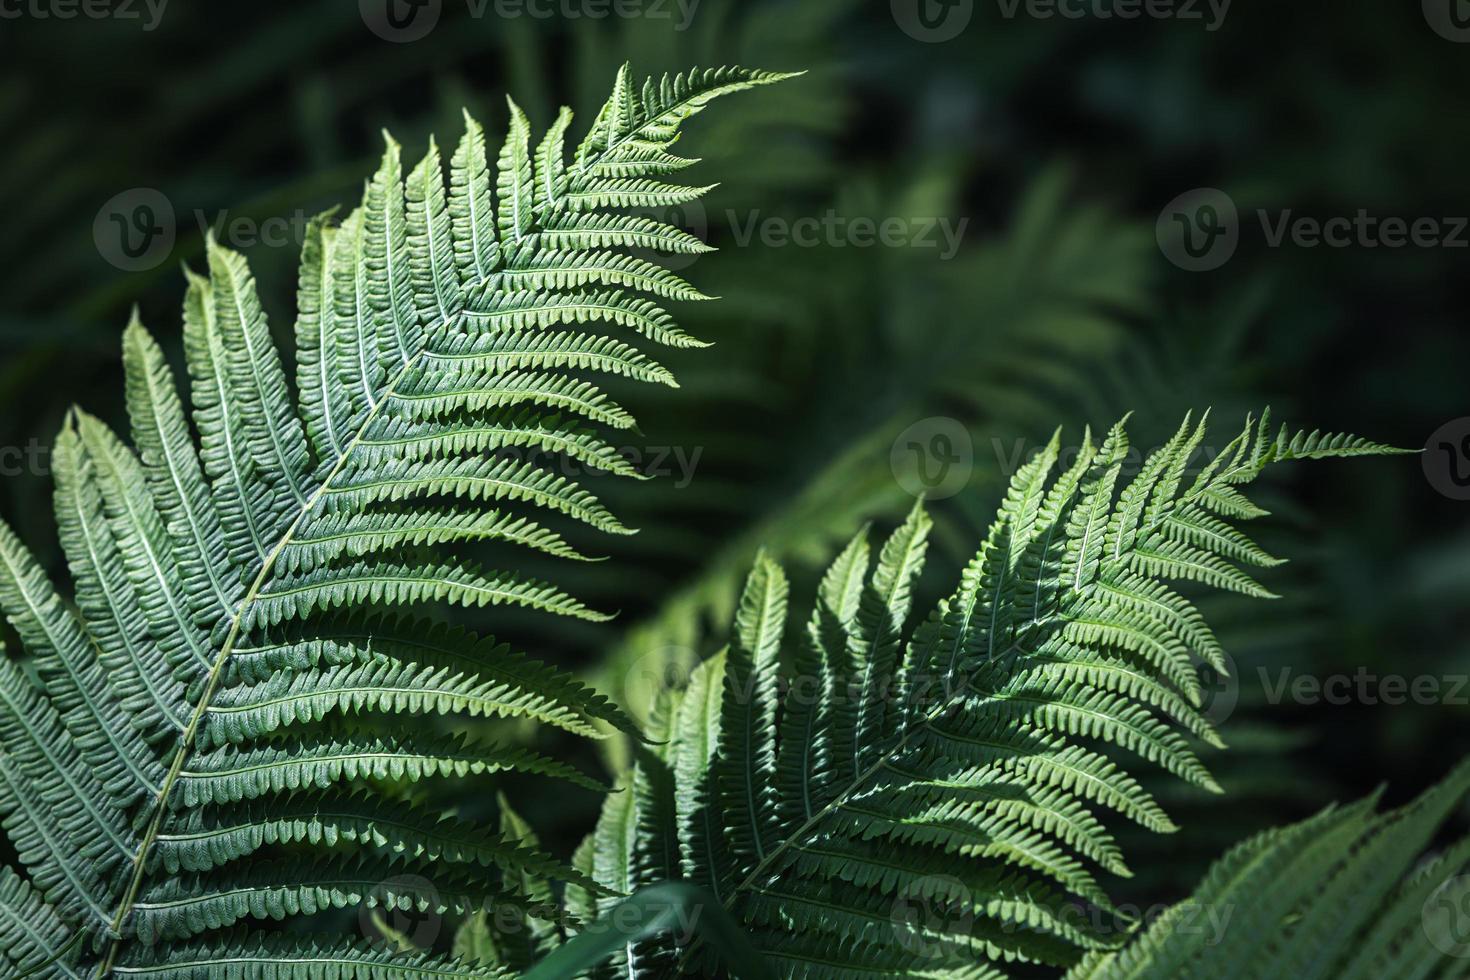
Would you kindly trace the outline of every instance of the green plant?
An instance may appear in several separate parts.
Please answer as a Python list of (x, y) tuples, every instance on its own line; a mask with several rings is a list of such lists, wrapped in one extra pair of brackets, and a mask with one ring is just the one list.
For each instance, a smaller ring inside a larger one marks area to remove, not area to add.
[[(625, 792), (609, 796), (597, 828), (578, 855), (578, 867), (615, 893), (679, 877), (703, 889), (742, 922), (762, 956), (786, 973), (811, 976), (888, 974), (996, 977), (995, 963), (1073, 964), (1082, 952), (1114, 948), (1131, 928), (1115, 910), (1093, 869), (1128, 875), (1123, 855), (1101, 818), (1109, 811), (1159, 833), (1176, 827), (1114, 755), (1120, 748), (1204, 789), (1218, 790), (1188, 738), (1221, 747), (1196, 671), (1201, 663), (1225, 672), (1224, 652), (1182, 587), (1205, 586), (1260, 597), (1271, 594), (1239, 566), (1278, 564), (1232, 524), (1264, 514), (1239, 491), (1273, 462), (1382, 453), (1389, 448), (1349, 436), (1272, 432), (1268, 414), (1245, 428), (1197, 472), (1190, 466), (1207, 430), (1188, 421), (1126, 481), (1127, 436), (1121, 422), (1097, 446), (1087, 434), (1073, 453), (1063, 453), (1059, 436), (1015, 474), (997, 518), (955, 591), (909, 632), (913, 586), (923, 564), (930, 519), (920, 506), (883, 546), (872, 571), (867, 534), (860, 532), (826, 573), (803, 639), (786, 643), (788, 587), (780, 567), (763, 557), (748, 578), (729, 648), (694, 671), (687, 690), (665, 692), (654, 731), (664, 750), (640, 750)], [(631, 944), (617, 955), (627, 975), (652, 975), (700, 952), (667, 936)], [(607, 911), (618, 899), (571, 888), (569, 909), (583, 918)], [(1090, 922), (1077, 902), (1099, 913)]]
[[(1106, 209), (1077, 198), (1071, 175), (1058, 166), (1039, 175), (1016, 200), (1011, 225), (940, 264), (917, 249), (873, 256), (856, 249), (832, 249), (820, 272), (825, 287), (814, 295), (798, 281), (813, 274), (805, 265), (782, 271), (776, 249), (765, 260), (773, 268), (754, 270), (781, 295), (799, 295), (807, 318), (826, 331), (801, 345), (815, 354), (781, 358), (782, 375), (694, 420), (700, 429), (686, 437), (708, 447), (708, 459), (738, 458), (740, 493), (721, 492), (719, 472), (706, 472), (684, 493), (684, 508), (725, 499), (736, 527), (723, 547), (694, 550), (700, 564), (663, 589), (654, 614), (625, 626), (622, 639), (600, 662), (599, 688), (618, 694), (623, 707), (644, 721), (659, 677), (689, 670), (702, 653), (712, 653), (733, 613), (750, 559), (763, 548), (794, 575), (814, 574), (871, 514), (894, 512), (909, 498), (894, 474), (890, 451), (903, 429), (931, 414), (952, 417), (966, 429), (979, 456), (993, 443), (1013, 443), (1021, 432), (1047, 433), (1058, 412), (1048, 387), (1080, 394), (1109, 377), (1110, 355), (1127, 316), (1146, 316), (1149, 302), (1147, 236)], [(853, 206), (869, 213), (948, 213), (955, 175), (920, 175), (891, 198)], [(750, 417), (773, 411), (790, 420), (782, 429), (799, 448), (794, 461), (749, 446)], [(983, 531), (983, 503), (1005, 483), (995, 466), (976, 465), (960, 501), (975, 504), (974, 520)], [(954, 531), (948, 558), (961, 562), (973, 536), (969, 522)], [(782, 335), (812, 331), (783, 304)], [(749, 316), (738, 302), (703, 307), (718, 316)], [(778, 492), (759, 492), (762, 467), (779, 473)], [(1139, 398), (1136, 373), (1128, 404), (1152, 410), (1153, 402)], [(647, 538), (619, 544), (656, 548)], [(768, 254), (756, 249), (745, 264)]]
[[(1362, 980), (1464, 976), (1463, 961), (1470, 953), (1464, 918), (1470, 895), (1470, 879), (1463, 876), (1470, 859), (1470, 838), (1461, 839), (1430, 859), (1421, 855), (1439, 827), (1470, 790), (1470, 764), (1462, 764), (1444, 781), (1407, 806), (1384, 814), (1374, 813), (1379, 794), (1349, 806), (1331, 806), (1306, 821), (1257, 835), (1232, 849), (1211, 868), (1195, 894), (1167, 910), (1123, 951), (1090, 955), (1067, 975), (1067, 980), (1171, 980), (1176, 977)], [(1206, 918), (1229, 931), (1203, 927)]]
[[(557, 588), (496, 566), (438, 557), (439, 546), (476, 542), (582, 559), (563, 531), (584, 524), (608, 533), (628, 532), (587, 490), (534, 460), (541, 453), (613, 473), (632, 472), (593, 427), (631, 427), (632, 416), (584, 377), (600, 373), (671, 385), (670, 373), (630, 343), (583, 326), (602, 322), (669, 346), (696, 345), (653, 300), (702, 298), (687, 282), (629, 250), (699, 251), (697, 238), (623, 209), (687, 202), (705, 191), (659, 179), (691, 162), (670, 153), (681, 124), (717, 96), (787, 77), (728, 67), (633, 83), (625, 70), (569, 163), (562, 147), (572, 116), (564, 109), (533, 153), (527, 117), (511, 102), (509, 133), (495, 165), (473, 119), (450, 162), (447, 188), (435, 145), (405, 179), (393, 140), (359, 207), (338, 226), (315, 220), (301, 260), (294, 400), (243, 258), (210, 242), (208, 278), (190, 274), (183, 321), (194, 411), (187, 416), (160, 348), (134, 317), (123, 342), (135, 452), (94, 417), (75, 410), (57, 442), (57, 520), (77, 591), (73, 610), (10, 529), (0, 524), (0, 602), (31, 660), (0, 659), (0, 814), (25, 876), (6, 868), (0, 890), (6, 970), (67, 976), (409, 973), (454, 969), (428, 953), (407, 960), (357, 940), (220, 930), (253, 919), (284, 919), (352, 906), (468, 911), (490, 902), (554, 921), (552, 905), (516, 889), (528, 874), (593, 883), (522, 840), (455, 819), (402, 794), (404, 782), (509, 769), (598, 786), (571, 766), (512, 744), (476, 743), (419, 729), (413, 714), (523, 718), (591, 737), (605, 724), (636, 732), (623, 714), (591, 690), (487, 637), (415, 621), (408, 609), (425, 603), (522, 606), (595, 621), (606, 618)], [(405, 874), (434, 868), (434, 892)], [(262, 861), (279, 844), (291, 860)]]
[[(1225, 669), (1225, 656), (1192, 596), (1195, 586), (1268, 595), (1240, 566), (1277, 563), (1230, 523), (1264, 514), (1237, 490), (1274, 461), (1389, 452), (1356, 437), (1288, 434), (1253, 422), (1197, 472), (1206, 426), (1188, 422), (1133, 475), (1123, 425), (1067, 451), (1057, 437), (1015, 475), (999, 516), (954, 593), (909, 630), (931, 525), (919, 506), (873, 558), (865, 531), (850, 542), (824, 579), (804, 638), (789, 641), (785, 573), (764, 556), (746, 582), (729, 648), (696, 670), (687, 690), (662, 691), (645, 729), (589, 688), (484, 636), (410, 616), (419, 604), (515, 605), (593, 622), (606, 618), (558, 587), (524, 577), (532, 559), (582, 560), (571, 534), (580, 523), (614, 535), (628, 530), (586, 489), (526, 458), (547, 455), (618, 475), (635, 475), (595, 427), (630, 428), (633, 418), (586, 375), (673, 385), (670, 373), (628, 342), (579, 326), (601, 321), (673, 347), (697, 347), (653, 301), (704, 298), (674, 273), (630, 252), (703, 252), (698, 238), (624, 211), (690, 202), (702, 191), (657, 180), (690, 162), (670, 153), (680, 123), (715, 96), (785, 76), (720, 68), (632, 88), (626, 72), (568, 164), (565, 109), (533, 154), (527, 118), (515, 106), (497, 167), (472, 120), (445, 182), (435, 148), (405, 179), (393, 141), (357, 212), (314, 222), (303, 258), (293, 394), (242, 258), (209, 241), (209, 278), (190, 274), (184, 329), (194, 408), (187, 415), (162, 353), (135, 317), (123, 345), (136, 452), (82, 411), (70, 416), (56, 450), (57, 518), (76, 588), (74, 610), (9, 528), (0, 524), (0, 603), (31, 659), (0, 661), (0, 817), (19, 862), (0, 869), (0, 958), (10, 975), (133, 976), (655, 976), (724, 969), (740, 974), (998, 976), (1036, 964), (1082, 977), (1428, 975), (1450, 952), (1414, 932), (1420, 910), (1464, 898), (1454, 879), (1470, 854), (1463, 843), (1423, 871), (1407, 871), (1470, 783), (1464, 767), (1416, 804), (1379, 818), (1363, 803), (1249, 841), (1223, 859), (1195, 897), (1145, 929), (1114, 908), (1098, 872), (1129, 873), (1108, 820), (1120, 816), (1152, 832), (1176, 829), (1160, 802), (1115, 756), (1128, 751), (1193, 787), (1218, 790), (1190, 740), (1222, 745), (1197, 668)], [(1119, 309), (1143, 298), (1132, 255), (1094, 242), (1137, 243), (1086, 212), (1063, 225), (1057, 181), (1044, 181), (1006, 266), (987, 253), (986, 308), (1017, 339), (1049, 323), (1101, 339)], [(468, 717), (532, 722), (591, 738), (615, 728), (630, 737), (632, 767), (569, 868), (553, 857), (502, 795), (495, 830), (446, 811), (421, 780), (514, 771), (603, 788), (572, 766), (519, 745), (448, 734)], [(884, 398), (871, 429), (886, 443), (899, 406), (932, 386), (978, 402), (1017, 385), (1017, 363), (1064, 373), (1060, 358), (905, 329), (926, 316), (907, 300), (882, 371), (923, 379)], [(803, 556), (893, 487), (859, 439), (753, 535)], [(648, 629), (685, 635), (733, 592), (741, 547), (724, 552)], [(450, 958), (394, 926), (393, 909), (465, 915)], [(1177, 928), (1198, 904), (1248, 909), (1224, 945)], [(385, 943), (308, 934), (359, 908)], [(1044, 289), (1043, 247), (1095, 274)], [(997, 376), (978, 385), (968, 348)]]

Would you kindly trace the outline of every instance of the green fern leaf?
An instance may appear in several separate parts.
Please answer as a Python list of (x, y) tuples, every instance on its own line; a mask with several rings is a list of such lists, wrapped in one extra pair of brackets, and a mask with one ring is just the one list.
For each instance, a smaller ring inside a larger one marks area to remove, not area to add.
[[(638, 202), (694, 199), (702, 190), (662, 182), (688, 163), (669, 153), (682, 122), (720, 95), (787, 77), (735, 68), (695, 71), (634, 88), (625, 67), (605, 108), (568, 162), (566, 109), (533, 153), (529, 119), (511, 102), (509, 134), (493, 167), (474, 120), (445, 168), (436, 143), (411, 167), (391, 137), (359, 205), (339, 223), (327, 213), (309, 225), (299, 274), (294, 393), (244, 258), (209, 239), (206, 274), (188, 273), (183, 315), (189, 409), (159, 346), (135, 316), (123, 336), (131, 446), (87, 413), (72, 412), (56, 446), (56, 516), (76, 594), (69, 604), (10, 529), (0, 524), (0, 604), (30, 660), (0, 659), (0, 819), (20, 861), (0, 877), (0, 956), (10, 968), (67, 976), (492, 976), (498, 968), (326, 939), (260, 935), (250, 924), (357, 906), (466, 916), (489, 909), (519, 913), (540, 938), (505, 961), (522, 967), (565, 927), (549, 884), (563, 881), (600, 900), (607, 889), (546, 854), (504, 803), (499, 835), (394, 794), (395, 784), (506, 770), (603, 788), (580, 770), (515, 744), (485, 744), (446, 732), (472, 716), (537, 722), (590, 738), (635, 725), (592, 690), (487, 638), (414, 619), (415, 607), (513, 605), (596, 621), (608, 618), (550, 583), (439, 552), (480, 540), (583, 561), (576, 535), (632, 533), (591, 493), (543, 462), (560, 455), (624, 477), (636, 475), (599, 432), (635, 421), (594, 379), (600, 374), (673, 386), (642, 341), (694, 347), (659, 303), (705, 299), (690, 283), (626, 249), (699, 250), (684, 232), (616, 210)], [(414, 893), (414, 874), (433, 877), (433, 894)]]
[(1462, 975), (1462, 961), (1470, 952), (1463, 932), (1470, 840), (1459, 840), (1428, 859), (1420, 858), (1442, 823), (1470, 791), (1470, 765), (1462, 764), (1441, 783), (1403, 809), (1375, 814), (1378, 795), (1344, 807), (1330, 807), (1304, 822), (1262, 833), (1233, 848), (1210, 869), (1192, 897), (1169, 908), (1122, 951), (1090, 955), (1067, 974), (1067, 980), (1163, 980), (1174, 977), (1295, 978), (1358, 980)]
[[(1259, 594), (1238, 564), (1271, 565), (1266, 555), (1210, 506), (1221, 487), (1241, 502), (1240, 489), (1276, 460), (1389, 452), (1389, 448), (1347, 437), (1276, 435), (1250, 420), (1223, 458), (1192, 474), (1190, 466), (1206, 426), (1189, 421), (1128, 480), (1121, 475), (1129, 441), (1121, 422), (1097, 446), (1087, 434), (1074, 461), (1062, 469), (1059, 435), (1014, 475), (991, 530), (953, 593), (914, 626), (911, 595), (923, 561), (928, 517), (917, 507), (870, 562), (866, 531), (847, 546), (823, 579), (805, 638), (787, 643), (787, 585), (779, 566), (762, 557), (748, 579), (728, 650), (696, 670), (671, 719), (675, 833), (641, 816), (667, 805), (653, 780), (613, 803), (585, 849), (597, 880), (619, 892), (643, 883), (622, 858), (678, 844), (682, 876), (708, 891), (740, 920), (773, 969), (790, 976), (1004, 976), (1009, 964), (1069, 965), (1117, 946), (1127, 930), (1094, 923), (1083, 908), (1125, 923), (1110, 901), (1101, 876), (1130, 873), (1107, 820), (1119, 815), (1160, 833), (1175, 826), (1123, 762), (1133, 755), (1205, 790), (1219, 790), (1197, 753), (1197, 744), (1223, 745), (1203, 709), (1197, 667), (1223, 659), (1217, 642), (1184, 590), (1190, 582)], [(660, 957), (678, 953), (685, 969), (713, 970), (707, 948), (664, 937), (663, 948), (619, 959), (618, 975), (654, 977)], [(617, 842), (604, 834), (619, 813)]]

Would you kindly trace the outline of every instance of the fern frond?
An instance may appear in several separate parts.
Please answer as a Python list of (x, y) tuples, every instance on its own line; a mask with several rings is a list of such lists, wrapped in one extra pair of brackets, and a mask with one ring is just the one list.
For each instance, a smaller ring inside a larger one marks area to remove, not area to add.
[(1439, 828), (1470, 791), (1470, 765), (1461, 765), (1438, 785), (1402, 809), (1376, 814), (1377, 795), (1347, 806), (1333, 806), (1298, 824), (1267, 831), (1233, 848), (1210, 869), (1194, 894), (1165, 912), (1123, 950), (1087, 957), (1068, 974), (1068, 980), (1161, 980), (1180, 976), (1258, 978), (1292, 977), (1355, 980), (1461, 975), (1460, 963), (1470, 951), (1464, 932), (1465, 869), (1470, 859), (1470, 840), (1460, 840), (1426, 860), (1421, 856)]
[(177, 944), (165, 955), (162, 947), (136, 948), (125, 954), (113, 971), (117, 976), (171, 980), (191, 980), (203, 976), (234, 980), (292, 980), (301, 976), (356, 977), (368, 980), (408, 978), (415, 980), (447, 980), (451, 978), (500, 978), (514, 975), (492, 967), (477, 966), (424, 953), (406, 952), (391, 946), (352, 942), (336, 937), (311, 937), (234, 932), (220, 938)]
[[(1130, 873), (1107, 821), (1119, 815), (1158, 832), (1174, 825), (1124, 763), (1132, 755), (1206, 790), (1218, 790), (1195, 746), (1222, 744), (1204, 711), (1195, 669), (1220, 658), (1219, 646), (1186, 591), (1192, 583), (1253, 593), (1237, 563), (1267, 564), (1246, 536), (1208, 511), (1210, 494), (1225, 486), (1236, 494), (1276, 460), (1391, 451), (1362, 439), (1274, 434), (1266, 421), (1250, 421), (1222, 457), (1197, 470), (1190, 465), (1206, 425), (1189, 421), (1128, 480), (1122, 474), (1129, 441), (1121, 422), (1098, 444), (1086, 433), (1074, 462), (1062, 468), (1059, 435), (1016, 473), (984, 542), (953, 593), (913, 626), (912, 597), (931, 525), (919, 506), (872, 557), (865, 531), (850, 542), (823, 579), (805, 637), (787, 637), (787, 582), (776, 563), (761, 557), (746, 583), (729, 648), (695, 671), (672, 716), (671, 788), (637, 778), (647, 764), (640, 756), (627, 797), (609, 803), (587, 849), (593, 873), (606, 887), (625, 891), (657, 874), (645, 856), (677, 845), (682, 873), (737, 915), (772, 965), (788, 975), (857, 976), (879, 963), (898, 973), (1004, 975), (1006, 963), (1073, 964), (1081, 955), (1118, 946), (1124, 931), (1091, 923), (1079, 906), (1119, 920), (1100, 875)], [(618, 970), (642, 977), (672, 946), (627, 952)], [(677, 816), (673, 842), (651, 814), (672, 803)], [(703, 948), (685, 947), (680, 962), (708, 970)]]
[[(545, 882), (565, 881), (601, 896), (593, 879), (544, 854), (505, 806), (499, 836), (392, 794), (391, 784), (504, 770), (604, 788), (576, 768), (514, 744), (480, 743), (449, 732), (467, 717), (528, 720), (591, 738), (636, 726), (600, 695), (491, 639), (414, 619), (422, 605), (517, 606), (596, 621), (608, 618), (548, 581), (443, 552), (482, 540), (568, 560), (585, 560), (577, 535), (632, 533), (593, 494), (550, 464), (566, 457), (615, 475), (636, 476), (600, 433), (635, 425), (597, 376), (674, 385), (642, 341), (694, 347), (661, 304), (707, 298), (688, 282), (628, 249), (697, 250), (682, 231), (616, 211), (642, 201), (691, 200), (704, 190), (663, 182), (688, 162), (669, 153), (682, 122), (720, 95), (787, 77), (737, 68), (694, 71), (635, 87), (625, 67), (591, 130), (567, 159), (567, 109), (533, 154), (529, 119), (511, 102), (509, 133), (494, 164), (474, 120), (446, 166), (435, 143), (411, 166), (392, 137), (359, 205), (338, 223), (330, 212), (309, 224), (299, 276), (293, 391), (244, 257), (209, 240), (204, 273), (188, 272), (183, 316), (189, 408), (158, 345), (135, 315), (123, 338), (131, 445), (90, 414), (73, 411), (56, 445), (56, 514), (76, 596), (70, 604), (7, 526), (0, 525), (0, 605), (30, 658), (0, 661), (0, 817), (25, 871), (0, 878), (0, 952), (17, 969), (46, 961), (58, 975), (495, 975), (427, 954), (391, 962), (378, 949), (221, 929), (372, 903), (460, 914), (495, 906), (561, 922)], [(432, 874), (434, 899), (382, 890), (389, 874)]]

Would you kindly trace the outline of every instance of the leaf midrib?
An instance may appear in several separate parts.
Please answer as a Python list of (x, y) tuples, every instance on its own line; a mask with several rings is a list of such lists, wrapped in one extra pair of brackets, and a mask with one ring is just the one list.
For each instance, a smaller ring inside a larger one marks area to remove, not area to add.
[(159, 835), (171, 793), (193, 751), (200, 725), (206, 715), (242, 629), (245, 612), (255, 601), (280, 556), (293, 540), (334, 480), (342, 473), (357, 447), (396, 388), (422, 357), (421, 349), (400, 368), (385, 387), (383, 397), (372, 403), (352, 441), (338, 457), (331, 470), (299, 511), (279, 541), (266, 557), (232, 618), (230, 629), (210, 669), (203, 692), (180, 739), (179, 746), (154, 805), (154, 812), (133, 862), (133, 873), (110, 927), (114, 935), (99, 971), (100, 978), (108, 974), (122, 945), (121, 927), (135, 906), (146, 871), (148, 856)]
[[(197, 739), (199, 726), (220, 683), (242, 629), (245, 611), (253, 604), (272, 569), (333, 482), (340, 475), (381, 410), (393, 396), (397, 388), (425, 354), (426, 343), (411, 357), (407, 357), (377, 398), (371, 390), (364, 390), (369, 410), (350, 443), (339, 454), (330, 472), (301, 508), (279, 541), (263, 559), (262, 565), (232, 617), (231, 627), (210, 670), (205, 687), (158, 794), (153, 813), (133, 863), (133, 873), (109, 929), (113, 935), (98, 971), (98, 977), (107, 977), (123, 943), (121, 928), (136, 902), (146, 870), (148, 857), (160, 831), (170, 794)], [(639, 124), (586, 159), (573, 161), (567, 168), (567, 195), (579, 177), (588, 178), (596, 165), (643, 131), (653, 119), (663, 118), (703, 97), (712, 98), (726, 89), (725, 84), (702, 93), (686, 95)], [(532, 204), (531, 220), (534, 225), (546, 212), (555, 213), (563, 207), (566, 195), (543, 205)], [(366, 231), (362, 220), (356, 229), (354, 253), (360, 259)], [(365, 308), (362, 278), (358, 277), (355, 299), (359, 309)], [(244, 510), (246, 521), (252, 520), (248, 506)], [(231, 439), (230, 427), (225, 426), (225, 439)], [(359, 356), (366, 352), (359, 344)], [(364, 382), (370, 376), (364, 369)], [(473, 193), (475, 181), (469, 183)]]

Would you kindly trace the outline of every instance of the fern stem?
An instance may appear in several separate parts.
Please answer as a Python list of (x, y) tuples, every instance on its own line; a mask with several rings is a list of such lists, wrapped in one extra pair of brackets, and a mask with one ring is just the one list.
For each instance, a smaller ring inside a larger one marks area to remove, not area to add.
[(135, 904), (144, 879), (148, 855), (160, 832), (170, 793), (185, 765), (201, 724), (217, 689), (240, 634), (244, 614), (259, 593), (283, 551), (289, 546), (362, 441), (381, 409), (393, 396), (397, 387), (416, 365), (425, 352), (421, 349), (407, 360), (387, 385), (382, 396), (372, 406), (355, 435), (311, 497), (307, 499), (284, 534), (266, 557), (235, 613), (229, 631), (211, 668), (201, 697), (193, 712), (158, 795), (153, 814), (134, 860), (131, 879), (110, 926), (113, 937), (97, 974), (100, 980), (108, 975), (121, 947), (123, 925)]
[[(957, 704), (963, 690), (934, 708), (919, 724), (912, 726), (874, 763), (855, 777), (846, 789), (789, 835), (773, 850), (759, 861), (755, 868), (730, 893), (729, 897), (721, 902), (721, 909), (730, 910), (730, 905), (740, 892), (751, 887), (762, 873), (786, 850), (795, 845), (831, 812), (842, 805), (879, 770), (891, 762), (907, 743), (913, 733), (926, 727)], [(682, 973), (687, 966), (689, 959), (698, 947), (701, 940), (697, 940), (686, 949), (681, 957), (676, 973)]]

